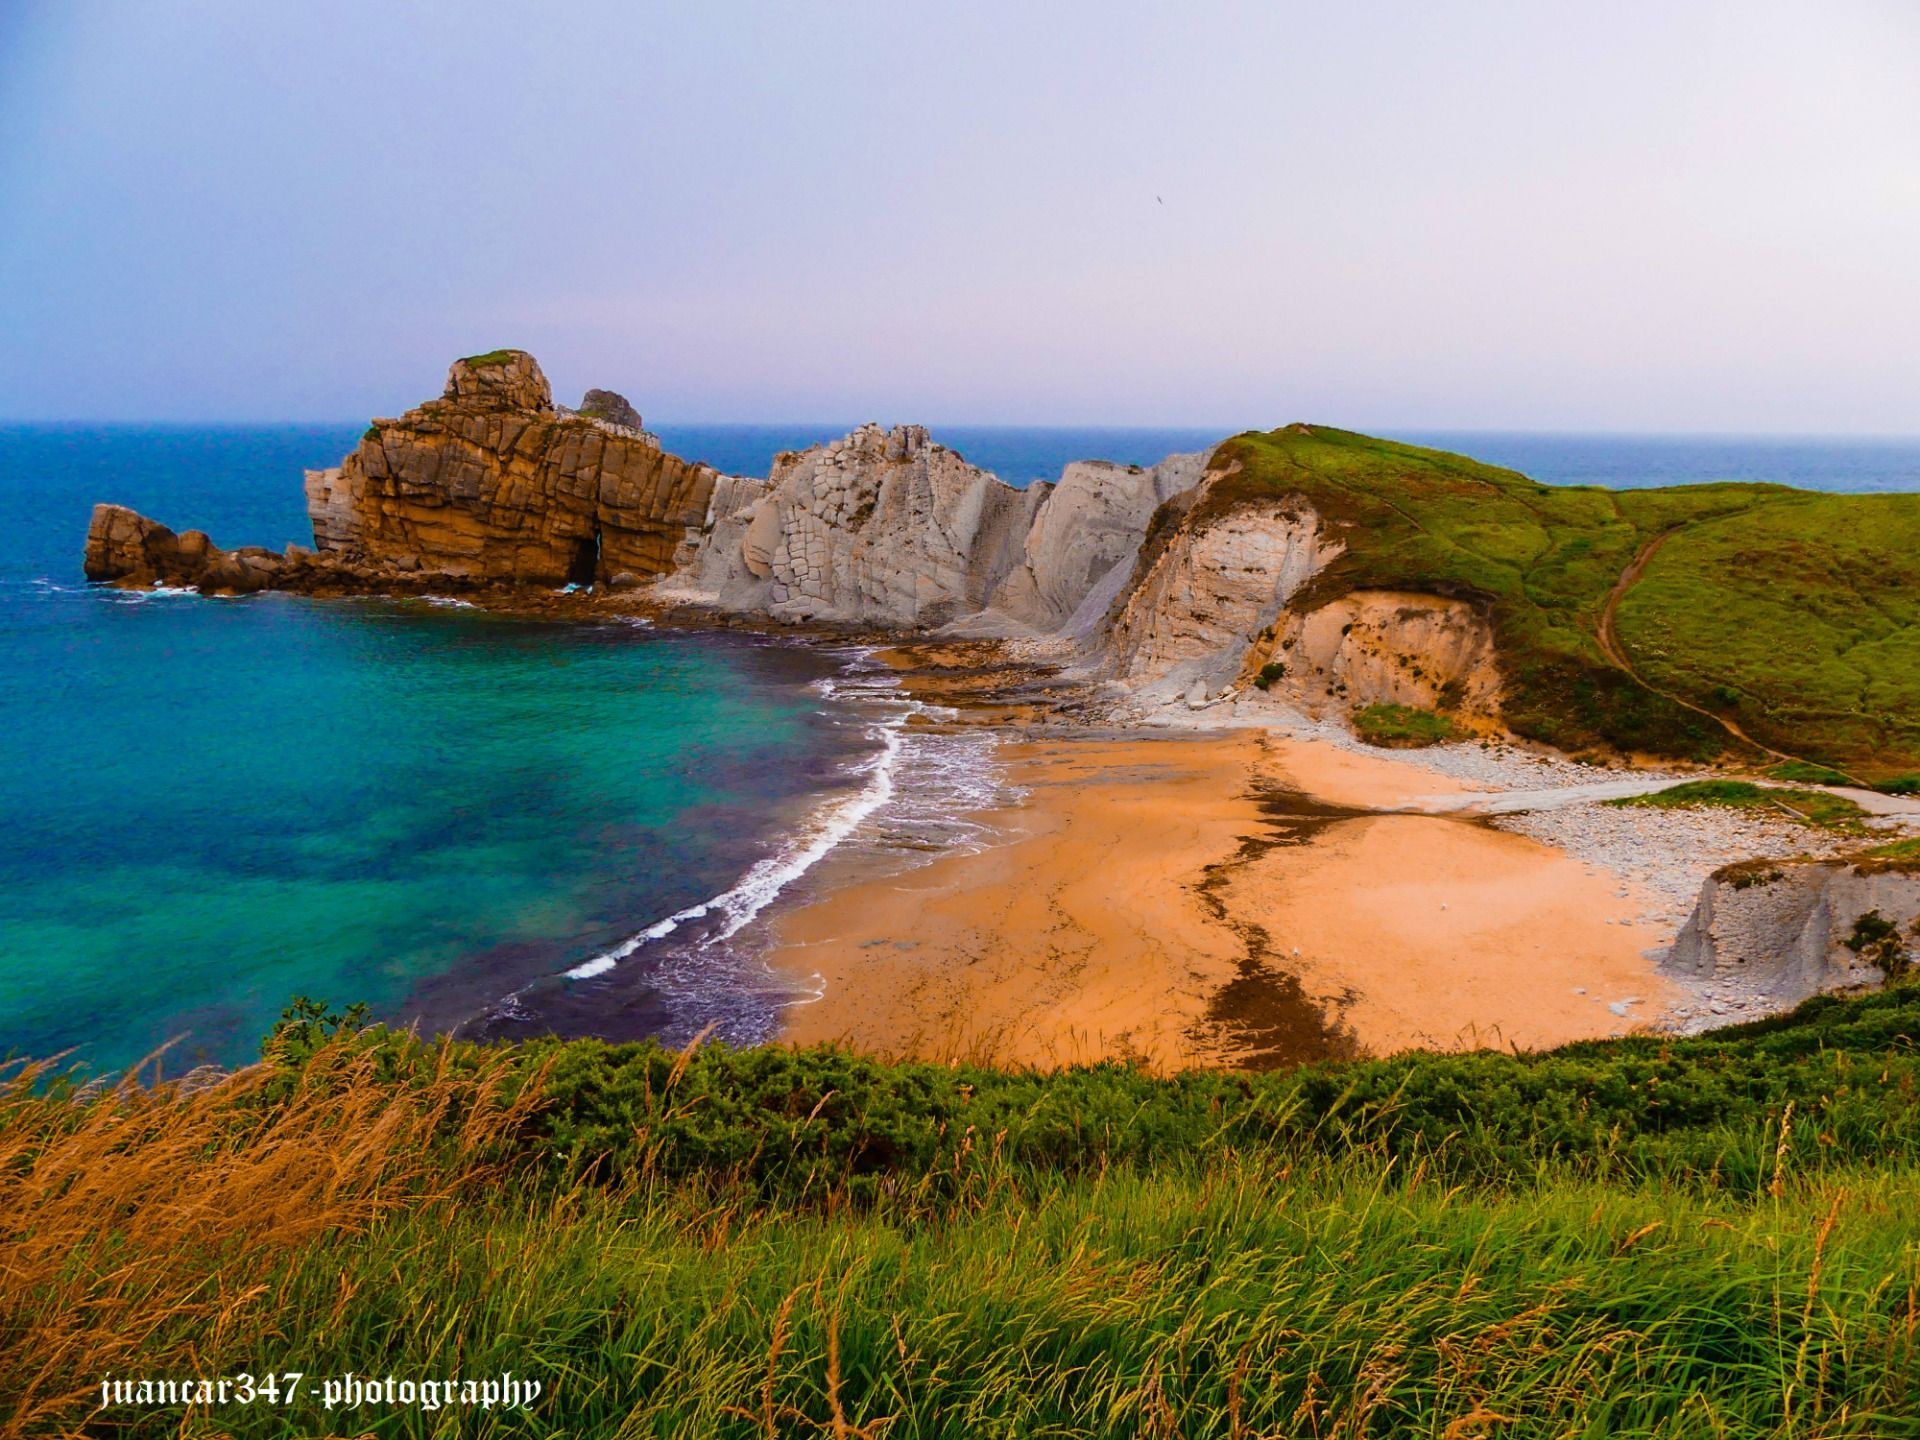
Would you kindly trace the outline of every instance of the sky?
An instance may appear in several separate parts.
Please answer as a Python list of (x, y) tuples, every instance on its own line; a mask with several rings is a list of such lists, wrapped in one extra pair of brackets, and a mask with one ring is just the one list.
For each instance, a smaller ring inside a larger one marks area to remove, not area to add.
[(1091, 3), (520, 3), (0, 0), (0, 419), (359, 420), (437, 395), (452, 357), (508, 345), (533, 350), (564, 400), (602, 384), (661, 422), (847, 420), (1264, 427), (1301, 419), (1356, 428), (1907, 434), (1920, 432), (1920, 7), (1911, 0), (1619, 0), (1580, 7), (1519, 0)]

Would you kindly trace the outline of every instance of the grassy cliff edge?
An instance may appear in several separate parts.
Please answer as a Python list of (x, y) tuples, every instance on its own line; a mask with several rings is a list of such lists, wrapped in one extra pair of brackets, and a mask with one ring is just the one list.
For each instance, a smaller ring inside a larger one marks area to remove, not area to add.
[[(1210, 468), (1227, 472), (1195, 516), (1296, 495), (1313, 506), (1348, 545), (1292, 604), (1306, 611), (1360, 588), (1419, 591), (1469, 600), (1488, 616), (1499, 640), (1507, 722), (1519, 734), (1572, 750), (1594, 745), (1705, 759), (1739, 746), (1718, 721), (1727, 720), (1765, 747), (1874, 778), (1920, 766), (1920, 495), (1819, 494), (1772, 485), (1733, 483), (1622, 490), (1545, 484), (1465, 457), (1316, 425), (1234, 436), (1215, 452)], [(1609, 617), (1629, 669), (1608, 655), (1601, 632)]]

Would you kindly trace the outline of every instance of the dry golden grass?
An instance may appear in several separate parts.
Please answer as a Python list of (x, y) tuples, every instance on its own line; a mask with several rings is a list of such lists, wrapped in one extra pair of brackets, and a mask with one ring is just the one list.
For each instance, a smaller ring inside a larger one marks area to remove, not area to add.
[(275, 1073), (263, 1064), (203, 1086), (127, 1084), (85, 1102), (47, 1092), (45, 1066), (16, 1067), (0, 1084), (0, 1337), (0, 1391), (15, 1408), (0, 1418), (0, 1438), (45, 1433), (84, 1414), (107, 1375), (205, 1374), (236, 1332), (272, 1310), (273, 1277), (286, 1273), (289, 1253), (335, 1231), (359, 1232), (393, 1208), (432, 1206), (488, 1177), (500, 1140), (522, 1124), (538, 1086), (508, 1083), (506, 1054), (456, 1072), (444, 1047), (423, 1074), (404, 1084), (378, 1076), (376, 1058), (337, 1041), (313, 1058), (286, 1097), (267, 1095)]

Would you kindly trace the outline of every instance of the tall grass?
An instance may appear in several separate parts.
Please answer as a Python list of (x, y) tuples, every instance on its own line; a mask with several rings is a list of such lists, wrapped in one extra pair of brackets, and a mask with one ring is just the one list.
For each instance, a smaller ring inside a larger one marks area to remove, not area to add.
[(496, 1168), (501, 1138), (518, 1131), (535, 1099), (529, 1087), (507, 1083), (512, 1059), (503, 1052), (454, 1069), (444, 1048), (412, 1085), (383, 1080), (378, 1055), (338, 1043), (318, 1050), (294, 1076), (264, 1064), (211, 1085), (125, 1083), (96, 1097), (74, 1097), (37, 1066), (17, 1067), (0, 1085), (0, 1376), (0, 1394), (12, 1408), (0, 1435), (24, 1435), (91, 1405), (104, 1376), (192, 1374), (273, 1322), (275, 1287), (299, 1254), (324, 1238), (365, 1235), (398, 1209), (418, 1220), (475, 1191)]
[[(1548, 1057), (1412, 1057), (1271, 1077), (1134, 1075), (1116, 1066), (1043, 1075), (881, 1064), (833, 1051), (669, 1054), (646, 1047), (475, 1048), (301, 1030), (263, 1066), (206, 1089), (129, 1087), (81, 1101), (16, 1076), (0, 1107), (0, 1434), (508, 1436), (1173, 1437), (1920, 1436), (1920, 1168), (1912, 1122), (1913, 987), (1907, 987), (1708, 1041), (1584, 1046)], [(442, 1378), (513, 1372), (547, 1387), (536, 1412), (263, 1406), (93, 1413), (102, 1375), (229, 1375), (242, 1370)]]

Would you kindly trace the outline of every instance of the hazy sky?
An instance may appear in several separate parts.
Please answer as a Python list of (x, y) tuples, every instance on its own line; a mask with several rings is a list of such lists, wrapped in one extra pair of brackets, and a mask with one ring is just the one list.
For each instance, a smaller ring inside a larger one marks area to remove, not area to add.
[(764, 419), (1269, 425), (1300, 418), (1360, 427), (1920, 432), (1920, 5), (1913, 0), (1290, 3), (924, 3), (452, 4), (0, 0), (0, 417), (342, 420), (391, 413), (439, 391), (448, 359), (503, 344), (533, 349), (566, 400), (591, 383), (620, 389), (657, 421)]

